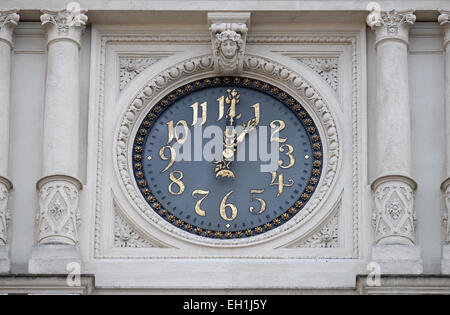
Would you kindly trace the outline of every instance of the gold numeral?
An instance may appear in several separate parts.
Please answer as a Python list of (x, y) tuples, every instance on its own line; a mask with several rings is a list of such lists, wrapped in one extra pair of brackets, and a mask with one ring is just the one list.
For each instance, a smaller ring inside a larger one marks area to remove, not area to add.
[[(272, 142), (276, 142), (283, 143), (287, 141), (287, 138), (279, 138), (279, 134), (285, 127), (286, 126), (284, 121), (280, 120), (275, 120), (270, 123), (270, 125), (271, 129), (275, 129), (272, 133), (270, 140)], [(276, 125), (278, 124), (279, 126)]]
[[(281, 173), (278, 175), (276, 171), (272, 171), (274, 172), (270, 172), (272, 177), (271, 181), (270, 186), (278, 186), (278, 192), (277, 197), (278, 197), (283, 193), (284, 187), (289, 187), (293, 185), (294, 183), (295, 182), (291, 179), (288, 179), (288, 183), (286, 185), (284, 182), (284, 177), (282, 173)], [(278, 178), (278, 180), (276, 183), (276, 179)]]
[(219, 116), (217, 120), (218, 121), (222, 119), (224, 115), (224, 104), (225, 98), (226, 97), (222, 96), (216, 100), (219, 102)]
[(170, 161), (166, 167), (160, 172), (163, 173), (169, 169), (174, 163), (176, 158), (176, 153), (172, 146), (164, 146), (160, 149), (159, 154), (161, 159), (165, 161), (169, 160), (169, 157), (166, 157), (165, 154), (166, 149), (169, 149), (170, 153)]
[[(227, 202), (228, 197), (234, 192), (232, 191), (229, 192), (229, 193), (225, 195), (225, 196), (222, 200), (220, 206), (220, 214), (223, 219), (227, 221), (231, 221), (235, 219), (237, 216), (238, 211), (236, 206), (234, 204), (228, 203)], [(231, 217), (228, 217), (226, 212), (226, 208), (230, 208), (231, 212)]]
[[(174, 170), (176, 171), (172, 171), (169, 175), (171, 182), (168, 189), (171, 194), (176, 196), (180, 195), (184, 192), (185, 188), (184, 184), (181, 180), (183, 177), (183, 173), (182, 171)], [(179, 188), (178, 192), (174, 192), (173, 190), (173, 186), (174, 184), (178, 186)], [(175, 174), (178, 174), (178, 178), (175, 177)]]
[[(190, 106), (193, 110), (193, 121), (191, 126), (195, 126), (197, 124), (198, 120), (198, 101)], [(200, 106), (202, 109), (202, 120), (200, 126), (202, 126), (206, 123), (207, 117), (207, 102), (203, 102)]]
[(174, 137), (179, 144), (184, 144), (188, 138), (188, 133), (189, 131), (187, 123), (185, 120), (181, 120), (177, 122), (175, 126), (176, 128), (180, 126), (180, 124), (183, 128), (183, 137), (181, 138), (180, 139), (178, 133), (174, 135), (174, 125), (173, 120), (172, 120), (167, 123), (168, 127), (168, 140), (167, 144), (169, 144), (173, 141)]
[(200, 208), (201, 204), (206, 197), (207, 197), (209, 193), (209, 189), (208, 191), (202, 190), (194, 190), (191, 197), (196, 198), (196, 195), (205, 195), (197, 201), (195, 207), (195, 211), (198, 215), (203, 216), (207, 215), (206, 214), (206, 212)]
[[(260, 202), (260, 208), (257, 214), (260, 214), (264, 212), (266, 208), (266, 203), (264, 199), (255, 197), (254, 198), (253, 194), (262, 194), (264, 191), (264, 189), (252, 189), (251, 191), (250, 189), (251, 199), (252, 203), (255, 200), (259, 202)], [(252, 206), (251, 205), (249, 209), (250, 213), (254, 213), (255, 208)]]
[(295, 163), (295, 159), (293, 155), (292, 154), (294, 150), (294, 149), (291, 145), (287, 144), (283, 144), (285, 145), (280, 146), (280, 152), (285, 154), (285, 155), (289, 157), (289, 164), (286, 166), (283, 165), (283, 161), (281, 160), (278, 161), (278, 165), (282, 168), (284, 169), (291, 168)]
[(254, 108), (255, 118), (255, 125), (257, 126), (259, 124), (260, 120), (260, 103), (257, 103), (253, 105), (250, 107)]

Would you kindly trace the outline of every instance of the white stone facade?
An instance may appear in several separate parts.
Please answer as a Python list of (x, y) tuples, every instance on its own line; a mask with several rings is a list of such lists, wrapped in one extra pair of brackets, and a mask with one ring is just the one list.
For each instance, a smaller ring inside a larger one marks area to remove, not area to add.
[[(145, 293), (179, 293), (232, 292), (238, 294), (290, 292), (295, 293), (448, 293), (450, 289), (450, 13), (449, 1), (379, 1), (368, 6), (368, 1), (278, 1), (275, 8), (273, 1), (200, 1), (187, 5), (180, 1), (79, 1), (80, 6), (63, 2), (54, 8), (55, 1), (13, 0), (0, 13), (0, 200), (0, 293), (124, 293), (137, 289)], [(186, 83), (217, 74), (249, 76), (276, 85), (295, 96), (313, 117), (324, 144), (323, 178), (308, 205), (287, 223), (262, 235), (231, 241), (202, 238), (175, 228), (157, 216), (139, 193), (130, 168), (131, 139), (147, 111), (163, 95)], [(66, 289), (61, 274), (78, 272), (84, 275), (79, 285)], [(221, 44), (230, 39), (237, 47), (232, 53), (223, 52)], [(26, 280), (30, 273), (38, 278)]]

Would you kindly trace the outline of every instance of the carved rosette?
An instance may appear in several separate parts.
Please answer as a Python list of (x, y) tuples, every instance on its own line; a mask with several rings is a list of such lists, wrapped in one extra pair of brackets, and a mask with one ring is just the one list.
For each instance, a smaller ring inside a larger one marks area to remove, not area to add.
[(56, 39), (66, 38), (75, 41), (79, 46), (81, 36), (87, 22), (88, 18), (85, 14), (87, 11), (74, 4), (74, 5), (58, 11), (49, 10), (45, 9), (41, 10), (42, 14), (40, 18), (43, 26), (44, 24), (48, 30), (48, 43)]
[(375, 233), (375, 242), (379, 245), (415, 245), (415, 234), (416, 214), (414, 208), (414, 192), (416, 185), (414, 181), (408, 178), (399, 176), (383, 177), (373, 183), (375, 206), (373, 216), (373, 225)]
[(9, 181), (2, 177), (0, 177), (0, 246), (8, 244), (7, 235), (10, 219), (10, 213), (7, 207), (8, 203), (9, 192), (12, 186)]
[(379, 12), (374, 10), (369, 14), (367, 18), (367, 22), (368, 26), (372, 28), (376, 33), (376, 43), (386, 39), (396, 39), (404, 41), (406, 43), (408, 43), (408, 37), (409, 27), (413, 25), (416, 20), (416, 16), (413, 14), (415, 10), (399, 11), (393, 10), (389, 11), (385, 11)]
[(2, 11), (0, 9), (0, 40), (6, 41), (12, 48), (12, 34), (15, 27), (18, 23), (20, 19), (20, 17), (18, 13), (17, 15), (18, 10), (16, 9), (12, 9), (14, 10)]
[(212, 43), (214, 68), (216, 74), (237, 75), (242, 73), (243, 69), (244, 58), (247, 34), (248, 30), (246, 23), (215, 23), (210, 26), (210, 30)]
[(79, 199), (79, 191), (82, 185), (75, 179), (70, 177), (56, 176), (42, 179), (38, 184), (39, 190), (39, 209), (36, 220), (37, 228), (37, 244), (61, 244), (74, 245), (78, 243), (78, 229), (80, 224)]

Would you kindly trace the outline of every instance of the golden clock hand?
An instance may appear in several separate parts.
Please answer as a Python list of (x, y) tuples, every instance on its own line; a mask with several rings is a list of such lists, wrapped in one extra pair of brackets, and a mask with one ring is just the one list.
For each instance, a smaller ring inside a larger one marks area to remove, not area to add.
[(255, 118), (254, 118), (243, 124), (244, 129), (242, 133), (236, 138), (236, 143), (238, 143), (242, 142), (245, 138), (246, 134), (250, 133), (252, 131), (257, 127), (258, 123), (257, 119)]
[(235, 178), (235, 176), (231, 169), (231, 161), (229, 161), (233, 158), (236, 147), (236, 132), (234, 129), (235, 121), (241, 117), (241, 114), (236, 115), (236, 106), (239, 102), (239, 98), (240, 96), (235, 89), (231, 90), (227, 90), (228, 94), (225, 100), (226, 103), (230, 105), (227, 112), (226, 118), (227, 122), (227, 126), (224, 132), (223, 143), (223, 153), (222, 151), (223, 160), (215, 163), (216, 164), (215, 171), (216, 177), (228, 177)]

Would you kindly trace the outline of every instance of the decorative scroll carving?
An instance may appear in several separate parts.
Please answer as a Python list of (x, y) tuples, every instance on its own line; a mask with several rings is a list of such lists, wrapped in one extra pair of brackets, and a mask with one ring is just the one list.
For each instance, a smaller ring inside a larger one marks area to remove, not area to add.
[(316, 233), (308, 239), (296, 244), (290, 246), (290, 248), (339, 248), (339, 213), (336, 213), (321, 229), (321, 230)]
[(17, 25), (20, 19), (20, 17), (18, 13), (17, 15), (18, 10), (16, 9), (12, 9), (14, 10), (2, 11), (0, 9), (0, 39), (4, 39), (5, 40), (12, 46), (12, 32), (13, 28)]
[(438, 18), (438, 21), (441, 26), (446, 25), (450, 25), (450, 11), (444, 10), (439, 10), (440, 14)]
[(413, 208), (414, 202), (414, 193), (411, 185), (401, 180), (393, 180), (383, 181), (375, 187), (375, 207), (372, 220), (375, 233), (375, 241), (378, 243), (386, 238), (387, 242), (389, 238), (396, 237), (405, 238), (415, 245), (415, 231), (416, 215)]
[(114, 242), (114, 246), (118, 248), (151, 248), (155, 246), (148, 241), (142, 238), (138, 233), (134, 231), (132, 227), (116, 212), (115, 217)]
[(414, 14), (414, 10), (403, 11), (399, 12), (395, 10), (389, 11), (387, 12), (374, 10), (369, 14), (367, 18), (367, 22), (368, 26), (372, 28), (372, 30), (376, 31), (376, 44), (382, 40), (387, 39), (396, 39), (408, 43), (408, 31), (409, 27), (415, 23), (416, 17)]
[(9, 194), (9, 190), (7, 186), (2, 182), (0, 182), (0, 246), (2, 245), (6, 245), (7, 243), (7, 233), (10, 220), (10, 212), (7, 208), (8, 198)]
[(120, 57), (120, 90), (123, 90), (128, 83), (151, 65), (160, 60), (160, 58), (140, 57)]
[(243, 70), (243, 65), (246, 41), (248, 28), (246, 24), (242, 23), (215, 23), (210, 26), (210, 30), (212, 42), (213, 52), (214, 69), (217, 74), (241, 74)]
[(330, 86), (333, 90), (337, 91), (338, 87), (338, 58), (298, 58), (298, 60), (306, 65), (313, 70), (323, 78)]
[(400, 27), (405, 23), (410, 25), (414, 24), (416, 20), (416, 16), (414, 15), (412, 10), (399, 12), (395, 10), (384, 12), (378, 12), (374, 11), (370, 13), (367, 19), (367, 24), (373, 29), (384, 26), (387, 30), (388, 34), (395, 35), (399, 35)]
[(87, 22), (88, 18), (85, 14), (88, 11), (74, 5), (65, 9), (57, 11), (50, 10), (44, 9), (40, 12), (44, 13), (40, 18), (43, 26), (49, 23), (55, 25), (57, 29), (60, 36), (65, 36), (69, 35), (69, 31), (71, 27), (75, 27), (79, 28), (83, 30)]
[(79, 187), (72, 182), (67, 180), (53, 180), (43, 184), (39, 192), (39, 209), (36, 220), (38, 233), (37, 244), (65, 244), (74, 245), (78, 243), (78, 230), (80, 223), (80, 214), (78, 205), (79, 201)]

